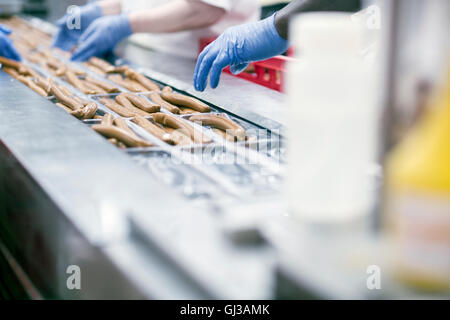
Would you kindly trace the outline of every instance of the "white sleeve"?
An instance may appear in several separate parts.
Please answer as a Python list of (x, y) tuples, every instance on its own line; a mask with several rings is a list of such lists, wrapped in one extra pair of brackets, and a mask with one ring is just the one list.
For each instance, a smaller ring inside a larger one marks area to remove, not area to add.
[(231, 10), (233, 6), (233, 0), (190, 0), (192, 1), (196, 1), (203, 2), (216, 7), (222, 8), (227, 11), (231, 11)]
[(149, 7), (149, 4), (153, 1), (143, 0), (121, 0), (121, 12), (124, 13), (130, 12), (133, 11), (140, 9), (144, 9)]
[[(154, 1), (148, 0), (121, 0), (121, 12), (124, 13), (147, 8), (155, 7), (166, 4), (168, 2), (165, 0), (164, 1), (158, 0)], [(211, 5), (217, 7), (225, 9), (226, 11), (230, 11), (232, 9), (234, 0), (188, 0), (193, 1), (203, 2)]]

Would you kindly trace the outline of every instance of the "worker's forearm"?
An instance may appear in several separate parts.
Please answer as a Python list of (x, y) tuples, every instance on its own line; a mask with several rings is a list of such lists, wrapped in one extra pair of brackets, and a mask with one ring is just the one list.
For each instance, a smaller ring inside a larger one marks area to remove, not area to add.
[(98, 3), (102, 11), (102, 14), (105, 15), (113, 15), (120, 14), (121, 12), (121, 4), (120, 0), (105, 0), (98, 2)]
[(149, 32), (159, 33), (174, 32), (199, 28), (206, 27), (215, 23), (222, 18), (225, 13), (224, 9), (212, 6), (203, 2), (186, 0), (178, 0), (155, 8), (142, 11), (132, 12), (129, 16), (132, 29), (134, 33)]
[(359, 10), (361, 6), (361, 0), (294, 0), (289, 4), (285, 7), (276, 13), (275, 24), (277, 30), (281, 37), (288, 40), (288, 27), (290, 18), (296, 14), (301, 12), (316, 11), (349, 11), (351, 12)]

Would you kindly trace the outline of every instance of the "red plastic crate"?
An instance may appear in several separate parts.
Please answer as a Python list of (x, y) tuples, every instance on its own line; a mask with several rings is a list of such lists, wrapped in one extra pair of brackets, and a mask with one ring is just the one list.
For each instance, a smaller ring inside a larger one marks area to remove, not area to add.
[[(238, 77), (281, 92), (283, 90), (286, 70), (285, 69), (286, 62), (294, 60), (294, 58), (279, 55), (281, 56), (276, 56), (263, 61), (253, 62), (246, 68), (246, 70), (237, 75), (232, 74), (229, 67), (225, 68), (223, 71), (233, 76)], [(209, 44), (215, 40), (215, 38), (202, 38), (199, 43), (199, 53)], [(293, 52), (292, 48), (289, 48), (287, 55), (291, 56)]]

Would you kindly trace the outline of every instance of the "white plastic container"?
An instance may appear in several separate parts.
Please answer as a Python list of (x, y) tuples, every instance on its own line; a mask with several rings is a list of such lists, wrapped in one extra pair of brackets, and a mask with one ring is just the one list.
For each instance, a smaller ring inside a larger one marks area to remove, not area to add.
[(290, 35), (294, 43), (298, 61), (288, 65), (288, 75), (287, 90), (289, 110), (288, 135), (289, 168), (287, 180), (287, 191), (289, 206), (293, 215), (307, 221), (328, 223), (352, 221), (368, 214), (373, 207), (374, 195), (373, 179), (369, 173), (375, 161), (377, 146), (376, 136), (378, 119), (379, 90), (374, 65), (362, 56), (364, 41), (364, 28), (359, 24), (352, 22), (350, 14), (340, 13), (307, 13), (297, 16), (291, 25)]

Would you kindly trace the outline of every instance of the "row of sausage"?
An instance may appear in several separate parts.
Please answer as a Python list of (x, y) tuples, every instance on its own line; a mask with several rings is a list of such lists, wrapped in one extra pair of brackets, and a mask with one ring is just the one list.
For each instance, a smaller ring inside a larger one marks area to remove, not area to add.
[[(14, 17), (5, 21), (16, 32), (13, 40), (22, 54), (28, 61), (61, 80), (57, 82), (50, 77), (45, 77), (28, 65), (0, 57), (3, 70), (44, 97), (53, 97), (55, 104), (79, 119), (99, 119), (100, 123), (91, 127), (106, 137), (110, 142), (120, 147), (145, 147), (153, 145), (138, 136), (127, 124), (124, 118), (128, 118), (152, 135), (165, 142), (173, 145), (202, 144), (212, 142), (193, 126), (188, 124), (188, 120), (210, 127), (215, 133), (231, 141), (241, 141), (247, 138), (244, 128), (224, 115), (211, 113), (211, 108), (197, 99), (175, 92), (168, 86), (161, 89), (156, 83), (128, 66), (115, 66), (102, 59), (94, 57), (84, 63), (84, 67), (91, 72), (84, 71), (82, 67), (77, 67), (64, 62), (58, 56), (69, 55), (65, 52), (50, 49), (49, 35), (28, 25), (26, 21)], [(95, 100), (119, 116), (114, 117), (112, 113), (102, 114)], [(65, 82), (91, 99), (85, 99), (73, 92), (67, 86), (59, 84)], [(183, 119), (178, 115), (185, 115)]]

